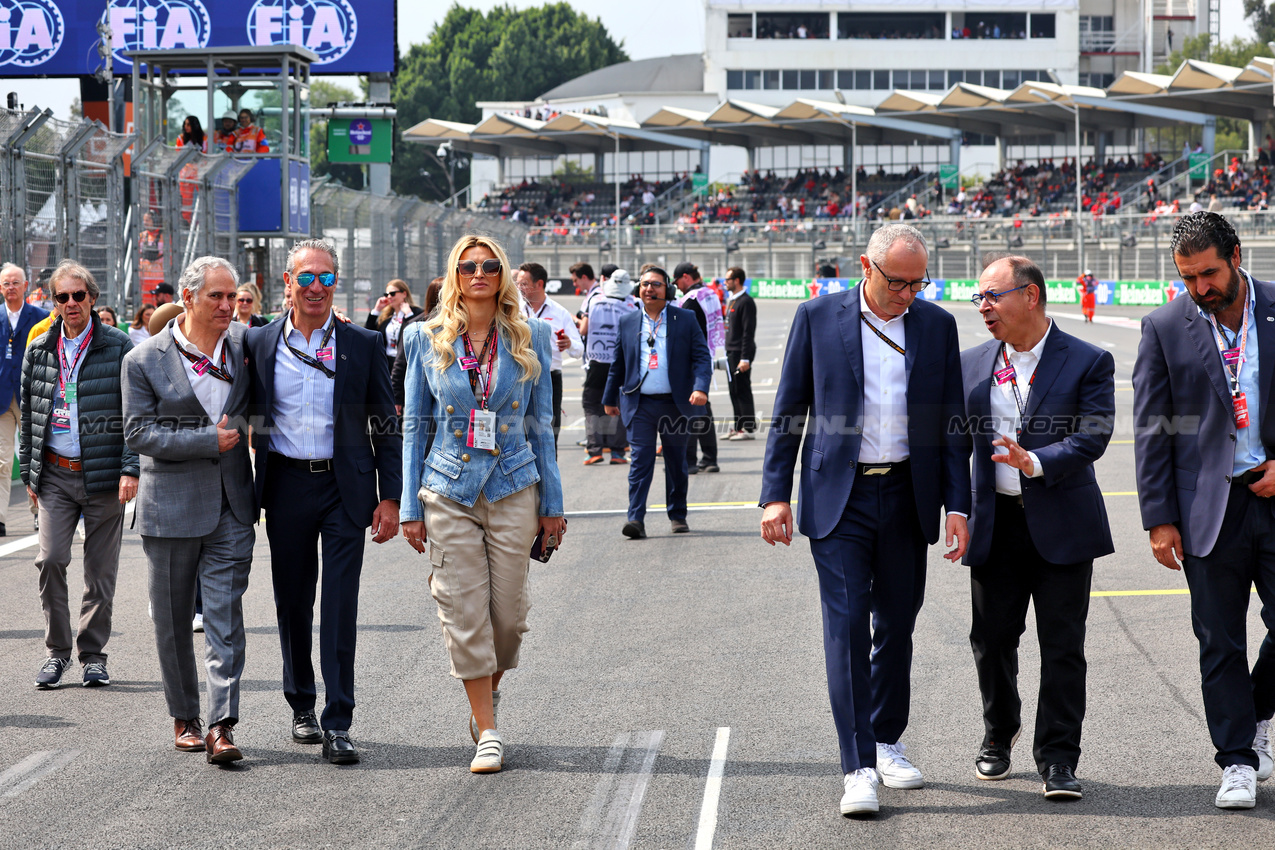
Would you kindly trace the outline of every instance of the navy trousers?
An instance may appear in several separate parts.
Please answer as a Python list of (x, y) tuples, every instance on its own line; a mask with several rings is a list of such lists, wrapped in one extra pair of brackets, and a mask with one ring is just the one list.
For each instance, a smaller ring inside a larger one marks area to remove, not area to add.
[(876, 765), (876, 742), (896, 744), (908, 724), (913, 627), (923, 600), (926, 568), (926, 543), (917, 517), (910, 475), (906, 473), (883, 476), (856, 476), (849, 501), (836, 528), (828, 536), (809, 541), (819, 578), (828, 687), (840, 748), (843, 774)]
[[(1257, 497), (1237, 480), (1231, 487), (1217, 543), (1206, 557), (1185, 556), (1183, 567), (1190, 593), (1193, 627), (1200, 646), (1203, 701), (1211, 739), (1217, 751), (1215, 760), (1222, 768), (1239, 763), (1257, 768), (1259, 762), (1252, 746), (1256, 722), (1275, 714), (1275, 619), (1275, 501)], [(1266, 632), (1251, 674), (1247, 662), (1247, 616), (1253, 584), (1259, 593)]]
[(320, 666), (327, 694), (320, 722), (324, 730), (349, 730), (354, 706), (354, 673), (359, 585), (367, 529), (356, 526), (344, 509), (334, 472), (312, 473), (276, 463), (271, 456), (263, 499), (271, 554), (272, 575), (283, 662), (283, 686), (286, 699), (295, 713), (315, 709), (316, 687), (311, 654), (315, 595), (319, 577), (318, 547), (321, 540), (323, 559), (320, 623)]
[(671, 520), (685, 520), (687, 513), (688, 469), (687, 465), (688, 421), (681, 413), (670, 395), (642, 396), (628, 429), (628, 438), (633, 453), (629, 473), (629, 505), (627, 518), (631, 521), (644, 522), (647, 498), (654, 474), (657, 438), (665, 446), (662, 454), (665, 477), (667, 514)]

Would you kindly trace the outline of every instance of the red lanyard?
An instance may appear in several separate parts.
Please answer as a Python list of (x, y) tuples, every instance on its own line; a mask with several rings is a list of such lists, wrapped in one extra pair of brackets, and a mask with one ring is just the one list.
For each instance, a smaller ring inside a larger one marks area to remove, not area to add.
[[(493, 319), (481, 353), (475, 358), (474, 351), (467, 331), (463, 336), (463, 342), (467, 357), (475, 360), (477, 367), (470, 371), (470, 377), (471, 389), (477, 394), (481, 386), (479, 402), (482, 409), (486, 410), (491, 388), (491, 375), (497, 347), (496, 321)], [(484, 359), (486, 361), (484, 373)]]
[(59, 334), (57, 347), (60, 364), (59, 377), (59, 393), (65, 395), (64, 389), (67, 378), (73, 376), (77, 365), (93, 335), (89, 333), (83, 342), (79, 345), (74, 358), (68, 366), (64, 350), (65, 334)]

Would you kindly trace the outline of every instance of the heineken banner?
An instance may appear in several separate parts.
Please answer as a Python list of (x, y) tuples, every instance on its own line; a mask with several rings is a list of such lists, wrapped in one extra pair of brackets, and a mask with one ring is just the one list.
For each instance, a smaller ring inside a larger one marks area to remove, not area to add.
[[(1161, 305), (1186, 292), (1181, 281), (1123, 281), (1099, 280), (1095, 296), (1098, 305), (1141, 306), (1152, 307)], [(858, 278), (801, 279), (783, 279), (756, 278), (746, 281), (746, 288), (754, 298), (807, 300), (811, 298), (843, 292), (859, 283)], [(941, 279), (933, 281), (918, 297), (926, 300), (969, 301), (977, 291), (977, 281), (970, 279)], [(1081, 299), (1074, 280), (1046, 280), (1048, 303), (1062, 305), (1077, 305)]]

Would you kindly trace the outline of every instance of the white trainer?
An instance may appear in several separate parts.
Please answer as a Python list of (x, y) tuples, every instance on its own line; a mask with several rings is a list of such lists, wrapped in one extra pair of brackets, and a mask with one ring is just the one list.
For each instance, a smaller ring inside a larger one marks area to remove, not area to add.
[(907, 747), (900, 742), (885, 744), (878, 742), (876, 746), (877, 750), (877, 771), (880, 775), (882, 784), (890, 788), (901, 789), (914, 789), (922, 787), (924, 783), (923, 774), (903, 754)]
[(1263, 782), (1272, 776), (1273, 768), (1273, 760), (1272, 743), (1270, 735), (1271, 729), (1271, 720), (1263, 720), (1257, 722), (1253, 747), (1257, 754), (1259, 761), (1259, 766), (1256, 772), (1256, 779)]
[(878, 789), (879, 780), (876, 770), (869, 768), (862, 768), (843, 776), (844, 792), (840, 802), (840, 811), (843, 816), (874, 813), (879, 812)]
[(1256, 777), (1254, 768), (1246, 765), (1229, 765), (1224, 770), (1222, 783), (1214, 803), (1218, 808), (1239, 809), (1247, 809), (1255, 807), (1256, 793)]
[(470, 766), (471, 773), (490, 773), (499, 772), (503, 765), (503, 742), (498, 732), (490, 729), (483, 732), (477, 746), (475, 755)]

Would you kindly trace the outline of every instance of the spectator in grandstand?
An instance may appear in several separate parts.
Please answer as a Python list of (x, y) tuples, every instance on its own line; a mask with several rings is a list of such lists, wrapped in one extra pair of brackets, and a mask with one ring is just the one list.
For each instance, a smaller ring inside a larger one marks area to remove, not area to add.
[(39, 552), (36, 559), (48, 657), (36, 677), (37, 689), (58, 689), (70, 664), (73, 645), (68, 600), (67, 568), (71, 560), (71, 547), (80, 516), (85, 520), (83, 570), (85, 586), (75, 642), (86, 688), (110, 685), (105, 648), (110, 636), (125, 504), (137, 494), (139, 467), (137, 455), (124, 444), (120, 373), (123, 358), (134, 346), (126, 334), (103, 324), (92, 311), (100, 290), (91, 272), (69, 259), (59, 263), (50, 280), (57, 317), (49, 331), (29, 346), (24, 358), (21, 385), (22, 420), (19, 453), (22, 479), (39, 510)]
[(667, 511), (673, 533), (687, 533), (687, 442), (690, 419), (700, 415), (700, 410), (707, 402), (712, 368), (711, 359), (703, 335), (693, 313), (671, 304), (674, 294), (667, 273), (655, 266), (642, 273), (640, 288), (643, 309), (620, 318), (615, 351), (602, 402), (607, 415), (621, 415), (634, 451), (629, 476), (629, 507), (622, 533), (633, 540), (647, 537), (644, 524), (647, 497), (654, 474), (657, 435), (665, 447), (664, 460)]
[(252, 327), (264, 326), (268, 322), (259, 312), (261, 297), (255, 284), (246, 282), (239, 285), (235, 295), (235, 307), (232, 321)]
[(381, 333), (389, 368), (392, 372), (398, 351), (403, 324), (408, 319), (422, 312), (421, 308), (414, 304), (408, 284), (399, 278), (388, 282), (385, 292), (379, 297), (365, 323), (365, 327)]
[(177, 138), (176, 147), (194, 146), (204, 153), (208, 153), (208, 140), (198, 118), (194, 116), (187, 116), (184, 120), (181, 132)]
[(463, 236), (450, 251), (438, 309), (430, 318), (409, 326), (403, 340), (408, 366), (404, 417), (403, 534), (414, 549), (431, 557), (430, 591), (437, 602), (453, 677), (462, 680), (471, 709), (470, 732), (478, 747), (469, 769), (476, 774), (498, 772), (504, 764), (504, 742), (497, 729), (496, 714), (504, 672), (517, 667), (528, 608), (528, 555), (540, 532), (543, 549), (550, 550), (562, 541), (566, 530), (561, 484), (552, 444), (552, 388), (549, 374), (554, 335), (546, 323), (529, 321), (523, 314), (503, 247), (485, 236)]
[[(184, 318), (161, 330), (125, 357), (122, 379), (125, 435), (129, 448), (139, 454), (142, 470), (136, 519), (148, 565), (151, 609), (164, 692), (178, 751), (205, 751), (208, 764), (227, 764), (243, 757), (232, 736), (239, 717), (239, 689), (246, 648), (241, 598), (246, 590), (255, 537), (257, 514), (247, 436), (249, 373), (244, 364), (244, 326), (232, 323), (238, 274), (230, 263), (218, 257), (200, 257), (180, 277)], [(202, 732), (199, 686), (191, 628), (201, 590), (209, 723), (207, 737)]]
[(628, 444), (623, 422), (619, 416), (607, 414), (603, 404), (603, 396), (610, 368), (615, 356), (621, 317), (640, 309), (630, 290), (630, 277), (627, 271), (616, 268), (597, 289), (598, 295), (586, 301), (586, 308), (579, 327), (585, 342), (585, 357), (586, 371), (582, 394), (582, 406), (585, 414), (587, 455), (583, 465), (601, 464), (605, 459), (604, 450), (611, 453), (610, 464), (615, 465), (627, 463)]
[(133, 320), (129, 327), (128, 334), (134, 345), (141, 343), (150, 337), (149, 325), (150, 319), (156, 308), (152, 305), (144, 304), (136, 312)]
[[(682, 262), (674, 270), (674, 282), (683, 294), (677, 305), (692, 312), (704, 337), (711, 359), (717, 358), (720, 350), (724, 349), (726, 332), (720, 298), (706, 287), (698, 269), (692, 263)], [(719, 472), (716, 426), (710, 402), (706, 401), (702, 411), (691, 419), (687, 447), (688, 474)]]
[(582, 358), (584, 351), (583, 343), (573, 317), (568, 310), (546, 295), (547, 273), (543, 266), (536, 262), (523, 263), (514, 274), (514, 280), (522, 296), (522, 307), (526, 317), (539, 319), (548, 323), (553, 332), (550, 373), (552, 385), (553, 413), (553, 431), (556, 448), (561, 425), (561, 408), (563, 391), (562, 362), (564, 353), (574, 358)]
[[(4, 357), (0, 362), (0, 538), (7, 535), (6, 525), (13, 470), (14, 442), (21, 421), (20, 398), (22, 367), (29, 335), (33, 327), (49, 316), (48, 311), (24, 301), (28, 284), (26, 272), (17, 264), (5, 263), (0, 268), (0, 292), (3, 296), (5, 312), (0, 318), (0, 333), (6, 341)], [(28, 506), (36, 513), (34, 500)]]
[(254, 124), (254, 116), (251, 110), (244, 108), (238, 114), (238, 126), (234, 131), (234, 153), (268, 153), (270, 148), (263, 130)]

